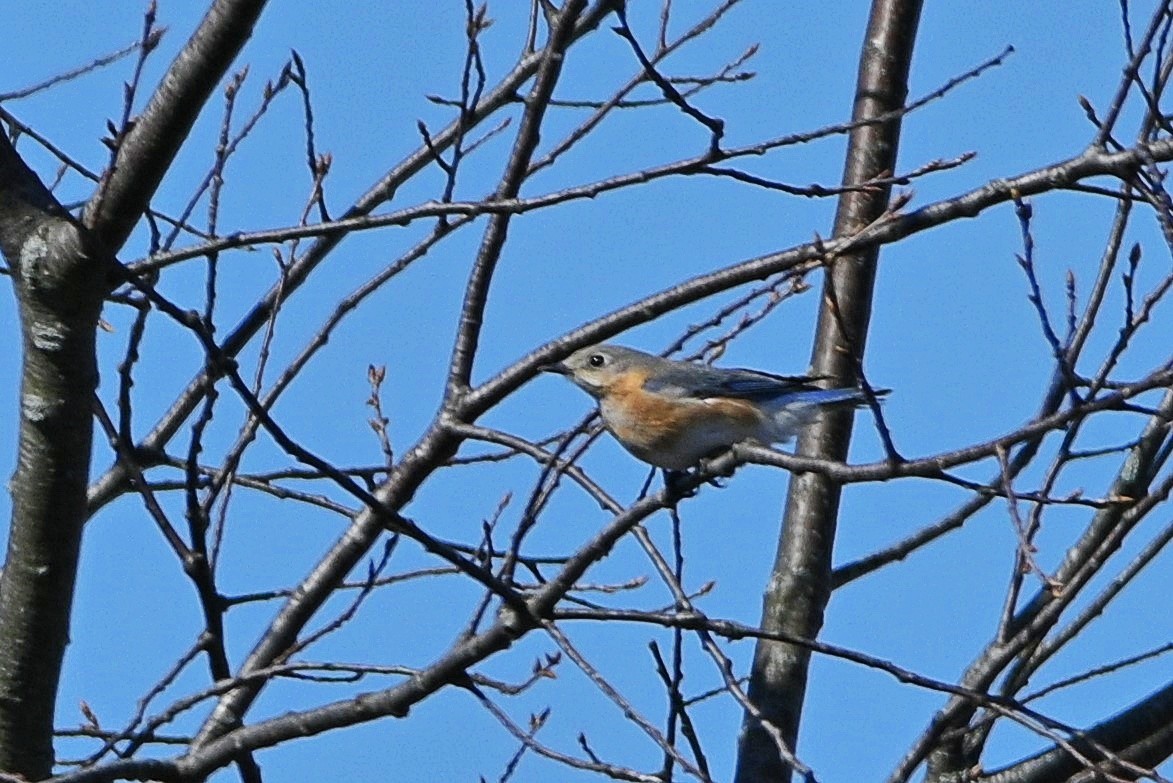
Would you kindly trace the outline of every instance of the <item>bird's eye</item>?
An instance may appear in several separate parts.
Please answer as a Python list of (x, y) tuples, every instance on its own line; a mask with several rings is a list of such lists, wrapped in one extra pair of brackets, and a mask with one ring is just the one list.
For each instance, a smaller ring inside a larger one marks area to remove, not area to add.
[(600, 368), (606, 364), (606, 358), (604, 354), (598, 353), (594, 353), (588, 359), (589, 365), (596, 368)]

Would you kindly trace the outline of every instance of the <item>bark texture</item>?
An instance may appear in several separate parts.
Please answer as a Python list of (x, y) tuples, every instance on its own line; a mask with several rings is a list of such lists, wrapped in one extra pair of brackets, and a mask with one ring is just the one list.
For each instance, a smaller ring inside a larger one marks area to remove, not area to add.
[[(841, 486), (822, 474), (806, 473), (792, 476), (773, 574), (764, 599), (762, 626), (765, 630), (817, 638), (831, 589), (830, 574)], [(812, 356), (812, 374), (850, 382), (855, 379), (867, 336), (878, 247), (860, 253), (829, 259)], [(862, 51), (852, 120), (865, 121), (903, 106), (921, 4), (918, 0), (874, 0)], [(790, 749), (795, 748), (807, 680), (809, 652), (793, 645), (762, 640), (756, 648), (748, 695), (763, 719), (777, 726)], [(893, 119), (860, 127), (851, 132), (843, 181), (844, 185), (856, 185), (894, 170), (901, 122)], [(747, 714), (741, 734), (736, 782), (787, 781), (791, 772), (774, 740), (758, 718)], [(847, 456), (853, 420), (851, 413), (831, 412), (807, 429), (797, 445), (799, 455), (841, 461)], [(890, 186), (845, 194), (840, 200), (834, 228), (835, 237), (853, 234), (876, 220), (888, 206)]]
[(6, 139), (0, 137), (0, 247), (11, 270), (20, 313), (23, 352), (17, 468), (10, 484), (13, 505), (6, 563), (0, 581), (0, 769), (34, 780), (49, 776), (54, 759), (52, 740), (54, 705), (65, 648), (68, 642), (70, 613), (84, 520), (92, 441), (92, 400), (97, 381), (95, 346), (97, 321), (105, 286), (104, 267), (87, 248), (84, 231), (55, 200)]

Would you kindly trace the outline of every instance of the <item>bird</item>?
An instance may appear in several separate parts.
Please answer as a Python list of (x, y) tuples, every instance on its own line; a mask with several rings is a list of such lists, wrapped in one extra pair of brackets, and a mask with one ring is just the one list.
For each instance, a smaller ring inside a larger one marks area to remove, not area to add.
[[(670, 360), (621, 345), (601, 344), (579, 349), (564, 360), (541, 368), (545, 371), (563, 375), (595, 399), (604, 426), (626, 450), (640, 460), (664, 470), (669, 479), (740, 442), (753, 441), (765, 445), (787, 442), (823, 408), (867, 405), (868, 395), (859, 387), (825, 389), (813, 384), (822, 379), (809, 376), (783, 376), (750, 369), (713, 367), (685, 361)], [(888, 389), (874, 390), (873, 396), (882, 397)]]

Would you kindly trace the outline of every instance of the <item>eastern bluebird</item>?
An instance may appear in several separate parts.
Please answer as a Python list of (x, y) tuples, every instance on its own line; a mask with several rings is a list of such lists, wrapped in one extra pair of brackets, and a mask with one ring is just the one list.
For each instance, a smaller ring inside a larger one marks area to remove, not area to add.
[(562, 362), (543, 369), (563, 374), (597, 400), (603, 423), (622, 446), (639, 459), (669, 471), (683, 471), (696, 465), (703, 459), (744, 440), (753, 440), (765, 445), (788, 441), (800, 428), (812, 420), (820, 407), (848, 404), (853, 406), (867, 403), (863, 390), (856, 388), (821, 389), (811, 384), (811, 377), (785, 377), (747, 369), (722, 369), (667, 359), (618, 345), (596, 345), (579, 350)]

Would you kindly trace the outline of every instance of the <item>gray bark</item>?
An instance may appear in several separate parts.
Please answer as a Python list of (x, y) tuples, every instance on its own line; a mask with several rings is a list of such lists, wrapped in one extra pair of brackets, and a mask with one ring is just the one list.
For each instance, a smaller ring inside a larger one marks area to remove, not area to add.
[[(831, 591), (831, 561), (841, 486), (822, 474), (806, 473), (792, 476), (773, 574), (764, 598), (762, 629), (816, 639), (823, 622), (823, 613)], [(856, 254), (836, 257), (826, 275), (812, 358), (812, 374), (852, 383), (866, 341), (878, 249), (874, 247)], [(902, 107), (907, 93), (907, 79), (921, 6), (920, 0), (875, 0), (861, 53), (853, 120), (863, 121)], [(807, 679), (809, 651), (795, 645), (763, 640), (756, 647), (748, 694), (763, 718), (777, 726), (791, 750), (796, 744)], [(851, 132), (843, 183), (853, 186), (894, 169), (901, 122), (896, 119), (860, 127)], [(740, 783), (789, 780), (791, 773), (774, 741), (755, 716), (746, 715), (740, 740), (736, 780)], [(830, 411), (805, 431), (798, 444), (799, 455), (841, 461), (846, 457), (852, 429), (852, 414)], [(844, 194), (840, 201), (834, 228), (836, 238), (854, 233), (876, 220), (887, 208), (891, 187)]]
[(69, 634), (69, 620), (86, 506), (92, 435), (92, 400), (97, 381), (95, 350), (97, 320), (106, 285), (105, 267), (87, 247), (84, 230), (65, 212), (5, 138), (0, 138), (0, 247), (11, 270), (20, 313), (23, 352), (17, 468), (11, 482), (12, 514), (7, 556), (0, 582), (0, 769), (36, 780), (50, 775), (54, 759), (52, 737), (54, 706), (62, 661)]

